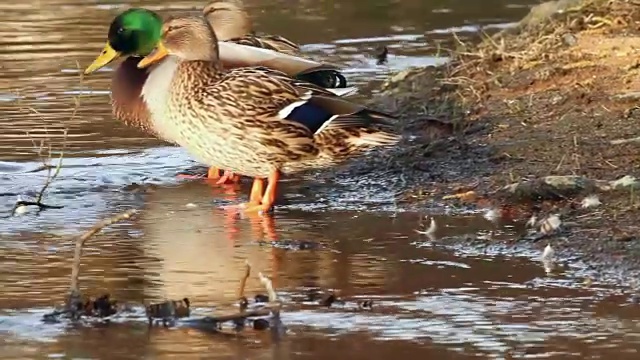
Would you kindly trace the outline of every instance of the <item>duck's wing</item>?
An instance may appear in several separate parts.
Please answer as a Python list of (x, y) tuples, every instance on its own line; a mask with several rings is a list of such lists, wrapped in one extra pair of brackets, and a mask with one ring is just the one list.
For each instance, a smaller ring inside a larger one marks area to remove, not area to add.
[[(277, 70), (285, 73), (289, 76), (313, 83), (324, 88), (347, 88), (347, 80), (336, 65), (321, 63), (298, 56), (292, 55), (261, 47), (252, 46), (245, 44), (226, 41), (219, 41), (218, 43), (220, 60), (224, 67), (228, 69), (247, 67), (265, 67)], [(352, 88), (348, 93), (353, 93), (357, 88)]]

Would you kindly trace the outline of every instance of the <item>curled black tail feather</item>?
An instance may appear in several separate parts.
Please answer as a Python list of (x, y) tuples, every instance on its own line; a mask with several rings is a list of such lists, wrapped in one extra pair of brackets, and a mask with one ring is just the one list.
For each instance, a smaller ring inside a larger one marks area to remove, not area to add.
[(326, 88), (346, 88), (348, 84), (347, 83), (346, 77), (337, 70), (329, 69), (322, 69), (318, 70), (314, 70), (299, 74), (295, 78), (298, 80), (309, 82), (321, 87)]

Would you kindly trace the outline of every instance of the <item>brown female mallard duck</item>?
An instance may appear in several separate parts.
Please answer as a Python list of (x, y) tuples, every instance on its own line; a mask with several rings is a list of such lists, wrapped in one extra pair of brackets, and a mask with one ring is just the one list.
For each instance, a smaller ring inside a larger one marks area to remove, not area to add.
[[(140, 8), (132, 8), (118, 15), (110, 25), (107, 43), (101, 53), (85, 71), (85, 74), (89, 74), (105, 66), (121, 56), (127, 57), (118, 67), (113, 76), (111, 88), (112, 110), (115, 117), (126, 124), (139, 129), (148, 134), (168, 142), (175, 143), (171, 133), (163, 133), (153, 125), (145, 96), (160, 96), (157, 91), (147, 85), (151, 74), (157, 74), (163, 68), (158, 64), (148, 69), (139, 69), (137, 65), (141, 58), (151, 52), (160, 38), (162, 26), (162, 18), (153, 11)], [(222, 64), (228, 68), (257, 65), (267, 66), (283, 71), (289, 75), (321, 81), (320, 85), (328, 83), (334, 83), (340, 86), (344, 85), (344, 77), (336, 67), (266, 49), (229, 42), (219, 45)], [(218, 183), (239, 180), (228, 171), (221, 177), (217, 168), (209, 168), (208, 178), (218, 179)], [(355, 88), (344, 88), (341, 94), (350, 94)], [(147, 91), (143, 92), (146, 86)]]
[[(230, 42), (255, 47), (267, 49), (295, 56), (302, 56), (299, 45), (281, 36), (277, 35), (259, 34), (254, 31), (252, 21), (241, 0), (217, 0), (212, 2), (204, 8), (203, 13), (215, 32), (219, 41)], [(297, 74), (296, 78), (307, 81), (326, 88), (343, 88), (347, 86), (346, 78), (340, 74), (328, 72), (313, 71)], [(251, 66), (256, 64), (244, 64), (244, 66)]]
[[(389, 130), (391, 116), (348, 101), (328, 90), (308, 82), (293, 78), (282, 72), (264, 67), (252, 67), (224, 70), (220, 60), (215, 32), (203, 17), (180, 17), (166, 21), (163, 27), (161, 40), (155, 50), (138, 63), (138, 67), (144, 68), (160, 61), (163, 71), (173, 76), (158, 78), (154, 83), (155, 89), (164, 95), (148, 102), (155, 128), (169, 134), (197, 160), (214, 167), (224, 168), (254, 178), (249, 204), (245, 204), (247, 211), (267, 211), (273, 206), (279, 175), (330, 166), (379, 146), (390, 146), (397, 143), (400, 137)], [(269, 178), (266, 192), (262, 195), (264, 178)]]
[(259, 47), (273, 50), (293, 55), (299, 55), (300, 51), (299, 46), (293, 42), (281, 36), (274, 35), (258, 34), (254, 31), (251, 18), (246, 10), (242, 1), (238, 0), (217, 0), (212, 2), (204, 8), (203, 13), (209, 22), (213, 27), (219, 41), (229, 41), (251, 46)]

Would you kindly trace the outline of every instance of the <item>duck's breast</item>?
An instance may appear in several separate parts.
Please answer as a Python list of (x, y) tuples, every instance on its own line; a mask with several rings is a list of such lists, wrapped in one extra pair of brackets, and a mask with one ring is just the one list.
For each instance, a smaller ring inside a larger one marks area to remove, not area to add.
[(117, 67), (112, 79), (111, 92), (112, 110), (115, 118), (129, 126), (137, 128), (150, 135), (157, 136), (150, 121), (150, 115), (146, 106), (141, 97), (142, 88), (147, 78), (147, 70), (137, 68), (137, 64), (141, 58), (139, 57), (129, 57)]
[(171, 120), (168, 115), (168, 103), (170, 96), (171, 84), (178, 65), (178, 60), (172, 56), (168, 56), (152, 68), (141, 91), (141, 96), (150, 114), (152, 124), (159, 136), (168, 141), (179, 143), (175, 124)]

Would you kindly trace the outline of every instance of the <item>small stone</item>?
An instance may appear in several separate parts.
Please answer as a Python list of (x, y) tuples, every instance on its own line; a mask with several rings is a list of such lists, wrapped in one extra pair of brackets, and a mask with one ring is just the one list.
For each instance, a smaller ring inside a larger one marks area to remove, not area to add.
[(562, 40), (564, 44), (568, 46), (572, 46), (576, 44), (577, 43), (577, 39), (574, 35), (570, 33), (567, 33), (562, 36)]
[(269, 321), (268, 321), (265, 319), (256, 319), (255, 321), (254, 319), (253, 326), (254, 330), (265, 330), (269, 328)]

